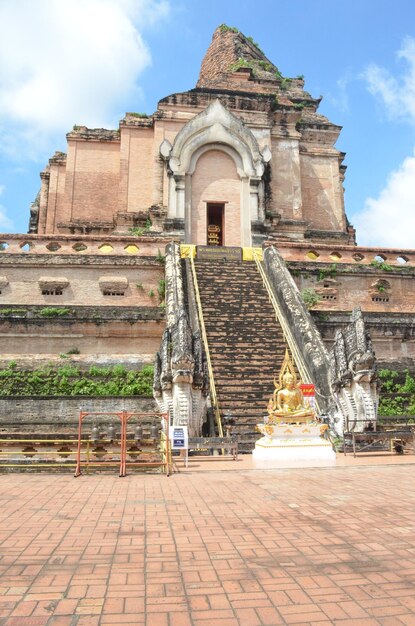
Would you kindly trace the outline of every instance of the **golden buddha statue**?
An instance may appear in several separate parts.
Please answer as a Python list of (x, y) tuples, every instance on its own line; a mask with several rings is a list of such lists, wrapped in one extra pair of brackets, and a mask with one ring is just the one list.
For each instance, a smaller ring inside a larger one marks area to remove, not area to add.
[(312, 421), (316, 419), (316, 414), (312, 407), (304, 400), (303, 394), (297, 382), (297, 378), (294, 366), (286, 350), (286, 353), (279, 377), (279, 384), (274, 380), (275, 390), (268, 403), (268, 411), (269, 417), (268, 422), (274, 423), (285, 422), (291, 423)]

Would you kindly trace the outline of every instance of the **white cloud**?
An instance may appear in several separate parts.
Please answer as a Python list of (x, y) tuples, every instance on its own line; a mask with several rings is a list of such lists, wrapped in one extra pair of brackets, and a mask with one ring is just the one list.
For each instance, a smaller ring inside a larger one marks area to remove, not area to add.
[[(415, 246), (415, 149), (414, 154), (406, 158), (389, 176), (383, 189), (377, 198), (367, 198), (362, 212), (354, 216), (353, 220), (357, 230), (358, 242), (363, 245), (373, 245), (402, 248)], [(398, 77), (393, 76), (388, 70), (373, 64), (366, 68), (363, 77), (366, 81), (369, 92), (381, 100), (391, 118), (401, 120), (411, 124), (415, 124), (415, 40), (407, 37), (397, 55), (398, 59), (406, 61), (407, 66), (404, 72)]]
[(354, 225), (357, 229), (358, 241), (359, 245), (375, 245), (388, 247), (409, 248), (415, 248), (415, 155), (406, 158), (400, 167), (390, 175), (384, 188), (377, 199), (370, 198), (366, 199), (364, 211), (354, 216)]
[[(7, 216), (5, 207), (1, 204), (0, 205), (0, 232), (7, 232), (13, 229), (13, 223)], [(5, 189), (5, 185), (0, 185), (0, 196), (4, 193)]]
[(397, 54), (398, 59), (403, 59), (407, 64), (406, 70), (400, 78), (396, 78), (387, 70), (375, 64), (369, 65), (363, 74), (363, 78), (367, 81), (369, 91), (375, 96), (380, 96), (388, 111), (391, 116), (397, 118), (401, 118), (415, 124), (415, 39), (409, 37), (405, 39), (401, 48)]
[(336, 91), (327, 95), (333, 106), (343, 113), (349, 113), (349, 104), (348, 87), (350, 83), (353, 79), (350, 70), (347, 70), (346, 74), (336, 81)]
[(12, 220), (11, 220), (7, 217), (6, 210), (4, 206), (0, 204), (0, 232), (12, 232), (14, 228)]
[(150, 53), (142, 35), (143, 29), (166, 16), (169, 8), (168, 0), (35, 0), (2, 0), (0, 4), (0, 118), (2, 122), (0, 137), (4, 151), (16, 155), (24, 149), (33, 157), (51, 146), (51, 137), (64, 134), (76, 123), (95, 127), (112, 125), (115, 112), (123, 100), (132, 96), (141, 97), (136, 78), (151, 62)]

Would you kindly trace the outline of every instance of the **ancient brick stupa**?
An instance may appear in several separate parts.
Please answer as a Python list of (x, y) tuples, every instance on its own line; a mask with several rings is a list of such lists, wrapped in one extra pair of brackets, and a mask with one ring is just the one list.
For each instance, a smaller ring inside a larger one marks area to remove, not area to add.
[[(165, 330), (183, 338), (191, 353), (200, 342), (190, 340), (184, 320), (188, 318), (197, 335), (189, 275), (184, 274), (180, 289), (177, 274), (184, 270), (174, 246), (180, 243), (179, 256), (192, 257), (203, 247), (222, 250), (221, 255), (244, 260), (228, 275), (211, 263), (204, 304), (207, 326), (211, 323), (212, 367), (218, 381), (219, 404), (232, 414), (235, 395), (224, 383), (231, 363), (254, 363), (247, 374), (232, 374), (244, 392), (253, 389), (245, 412), (255, 405), (261, 413), (272, 379), (284, 356), (285, 342), (278, 348), (267, 343), (274, 314), (257, 281), (252, 259), (274, 255), (275, 301), (288, 319), (284, 338), (291, 328), (307, 336), (313, 320), (302, 322), (294, 316), (302, 303), (308, 306), (320, 333), (319, 342), (331, 345), (336, 331), (346, 326), (353, 306), (360, 305), (379, 361), (385, 365), (406, 364), (412, 368), (415, 361), (413, 268), (415, 251), (358, 247), (344, 208), (344, 154), (335, 147), (341, 128), (319, 112), (320, 101), (304, 90), (304, 77), (286, 78), (253, 40), (230, 26), (217, 27), (202, 63), (196, 88), (162, 97), (154, 114), (127, 112), (116, 129), (93, 129), (76, 125), (67, 135), (67, 151), (54, 154), (41, 175), (41, 189), (31, 209), (29, 234), (2, 235), (0, 241), (0, 333), (3, 361), (15, 360), (24, 369), (39, 363), (59, 363), (60, 355), (69, 353), (84, 369), (101, 360), (136, 367), (153, 362)], [(186, 378), (195, 389), (203, 387), (199, 355), (172, 349), (168, 339), (164, 360), (177, 356), (177, 364), (186, 359)], [(307, 339), (297, 351), (311, 362), (316, 340)], [(255, 398), (259, 383), (254, 377), (267, 366), (266, 383), (260, 401)], [(175, 378), (167, 369), (156, 392), (168, 391)], [(201, 284), (207, 275), (207, 265), (198, 269)], [(220, 325), (229, 314), (229, 326), (220, 334)], [(239, 354), (238, 338), (245, 338), (244, 353)], [(237, 331), (231, 329), (239, 314), (243, 317)], [(172, 252), (164, 268), (166, 244)], [(227, 339), (235, 341), (227, 354)], [(257, 423), (258, 411), (249, 423)], [(213, 317), (220, 308), (220, 320)], [(271, 272), (271, 263), (262, 270)]]
[(305, 92), (303, 77), (286, 78), (251, 39), (234, 29), (221, 25), (216, 31), (202, 63), (196, 89), (164, 97), (153, 115), (127, 113), (116, 131), (75, 126), (68, 136), (68, 154), (56, 153), (43, 175), (42, 191), (32, 214), (30, 230), (34, 233), (55, 233), (126, 234), (131, 227), (143, 227), (152, 220), (148, 234), (174, 234), (189, 243), (206, 244), (206, 222), (223, 218), (220, 241), (222, 245), (253, 245), (269, 238), (345, 243), (354, 242), (354, 234), (347, 224), (343, 203), (343, 155), (333, 146), (341, 130), (317, 111), (320, 100)]

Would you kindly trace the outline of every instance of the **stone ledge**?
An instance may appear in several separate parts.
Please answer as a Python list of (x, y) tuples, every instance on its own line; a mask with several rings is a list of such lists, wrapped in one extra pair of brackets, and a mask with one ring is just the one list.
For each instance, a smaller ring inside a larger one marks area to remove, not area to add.
[[(143, 320), (150, 321), (164, 320), (165, 316), (164, 310), (159, 307), (150, 307), (88, 306), (56, 306), (52, 307), (37, 305), (10, 305), (0, 307), (0, 320), (4, 321), (6, 320), (10, 323), (19, 323), (23, 321), (26, 323), (38, 323), (41, 321), (49, 325), (59, 323), (59, 324), (78, 321), (89, 321), (95, 323), (110, 321), (122, 322), (127, 321), (131, 322)], [(42, 316), (40, 312), (46, 308), (68, 310), (68, 314), (52, 316)], [(8, 311), (4, 315), (2, 311)]]
[(143, 257), (135, 256), (101, 255), (86, 255), (80, 256), (68, 254), (53, 254), (55, 255), (23, 253), (19, 255), (14, 254), (6, 255), (0, 257), (0, 262), (3, 267), (18, 266), (16, 265), (33, 267), (42, 266), (107, 266), (112, 268), (125, 266), (130, 267), (150, 267), (163, 269), (163, 265), (157, 260), (155, 256), (147, 256)]

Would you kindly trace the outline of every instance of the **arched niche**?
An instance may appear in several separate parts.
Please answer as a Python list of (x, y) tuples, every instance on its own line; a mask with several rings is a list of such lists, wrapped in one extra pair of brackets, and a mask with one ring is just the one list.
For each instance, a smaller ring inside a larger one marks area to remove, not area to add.
[(189, 200), (186, 204), (185, 211), (185, 239), (199, 245), (206, 245), (208, 241), (207, 224), (212, 222), (209, 216), (213, 212), (219, 220), (221, 232), (220, 237), (221, 245), (232, 246), (240, 246), (244, 236), (243, 230), (244, 222), (241, 210), (243, 203), (240, 192), (247, 188), (246, 182), (241, 179), (238, 164), (238, 158), (231, 150), (217, 144), (212, 144), (203, 148), (197, 156), (192, 173), (188, 178)]

